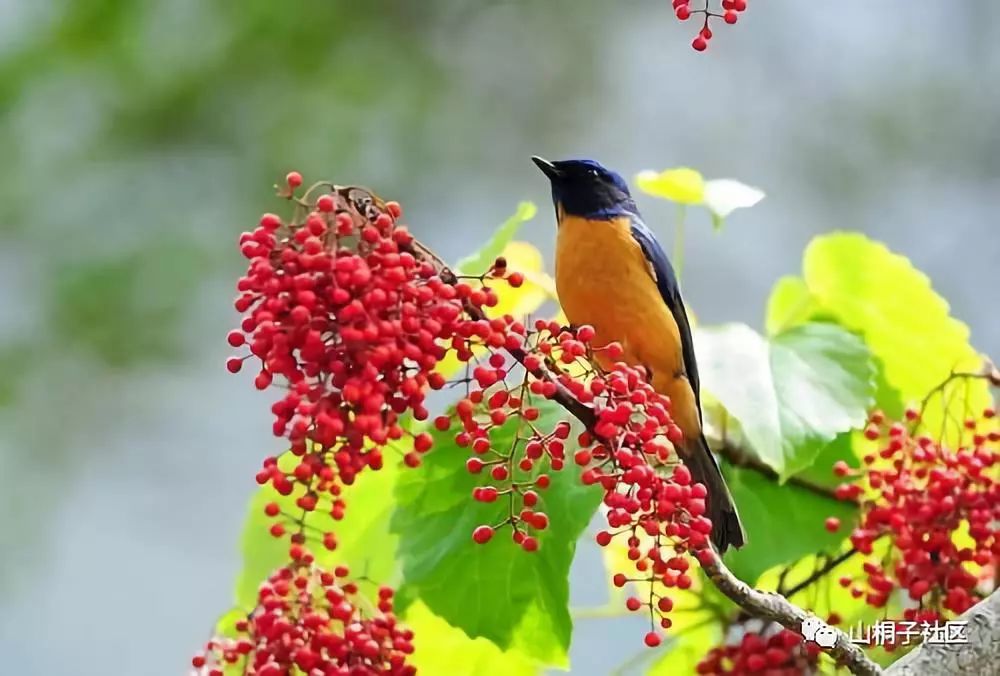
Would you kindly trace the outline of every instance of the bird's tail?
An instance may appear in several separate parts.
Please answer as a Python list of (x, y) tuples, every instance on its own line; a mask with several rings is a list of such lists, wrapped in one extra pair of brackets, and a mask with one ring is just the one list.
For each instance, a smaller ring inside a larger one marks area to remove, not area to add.
[(707, 515), (713, 524), (711, 540), (720, 554), (724, 553), (730, 546), (740, 548), (745, 544), (746, 538), (736, 506), (717, 462), (703, 435), (699, 435), (698, 439), (686, 447), (687, 453), (683, 454), (684, 463), (690, 471), (694, 480), (704, 484), (707, 489)]

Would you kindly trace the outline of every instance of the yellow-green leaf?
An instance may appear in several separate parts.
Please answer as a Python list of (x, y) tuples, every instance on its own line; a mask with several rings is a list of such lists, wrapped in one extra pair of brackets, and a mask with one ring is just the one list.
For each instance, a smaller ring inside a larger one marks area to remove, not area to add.
[[(520, 318), (524, 318), (538, 310), (545, 302), (557, 300), (554, 280), (545, 272), (543, 256), (535, 246), (529, 243), (520, 241), (508, 242), (500, 254), (507, 259), (509, 271), (523, 274), (525, 281), (519, 288), (513, 288), (506, 281), (486, 279), (486, 284), (494, 289), (498, 296), (498, 304), (486, 312), (491, 318), (508, 314)], [(435, 369), (447, 378), (451, 378), (461, 372), (466, 365), (456, 358), (454, 352), (449, 352)]]
[(659, 172), (652, 170), (641, 171), (636, 178), (636, 184), (643, 191), (653, 196), (663, 198), (680, 204), (695, 205), (702, 204), (705, 198), (705, 180), (697, 170), (685, 167), (680, 167)]
[[(905, 257), (889, 250), (886, 246), (859, 233), (839, 232), (815, 238), (805, 251), (802, 277), (796, 281), (783, 279), (775, 289), (769, 302), (767, 322), (769, 329), (793, 325), (817, 319), (829, 319), (861, 334), (880, 366), (880, 375), (903, 402), (919, 402), (954, 371), (978, 371), (983, 358), (970, 344), (968, 327), (950, 315), (948, 303), (934, 291), (928, 278)], [(981, 381), (955, 383), (943, 396), (954, 395), (948, 417), (961, 422), (967, 410), (974, 413), (991, 403), (988, 387)], [(936, 433), (942, 428), (943, 405), (937, 400), (928, 408), (924, 423)], [(959, 425), (952, 424), (946, 432), (952, 443), (962, 433)], [(886, 397), (880, 394), (879, 405), (885, 406)]]
[(788, 275), (780, 278), (773, 288), (768, 301), (766, 316), (766, 331), (768, 335), (773, 336), (788, 328), (792, 327), (813, 319), (820, 308), (816, 299), (812, 296), (806, 283), (801, 277)]
[(667, 642), (661, 650), (661, 655), (646, 672), (648, 676), (678, 676), (697, 673), (695, 668), (710, 650), (723, 640), (722, 624), (714, 620), (703, 623), (694, 624), (687, 630), (671, 630), (667, 632)]
[(404, 618), (406, 625), (413, 630), (415, 651), (410, 661), (423, 675), (476, 676), (493, 673), (514, 676), (534, 676), (540, 672), (539, 664), (521, 653), (514, 651), (504, 651), (485, 638), (470, 639), (463, 631), (452, 626), (448, 622), (432, 613), (419, 599), (406, 608)]
[[(358, 574), (383, 583), (393, 582), (397, 566), (393, 556), (399, 538), (388, 530), (393, 505), (390, 497), (401, 467), (393, 460), (408, 449), (387, 449), (387, 459), (382, 470), (362, 472), (353, 485), (345, 487), (342, 496), (349, 506), (342, 521), (334, 521), (327, 511), (317, 510), (307, 516), (304, 523), (316, 533), (335, 532), (339, 546), (332, 552), (320, 546), (311, 547), (317, 562), (323, 566), (347, 565)], [(249, 505), (242, 538), (243, 565), (237, 580), (235, 593), (237, 605), (247, 610), (255, 606), (258, 586), (276, 569), (288, 561), (288, 539), (276, 539), (267, 532), (273, 520), (264, 514), (264, 505), (275, 501), (286, 513), (300, 513), (294, 502), (303, 492), (300, 486), (291, 496), (281, 496), (268, 484), (257, 490)], [(297, 464), (298, 458), (288, 451), (278, 461), (289, 469)]]
[(510, 314), (516, 317), (524, 317), (536, 311), (548, 300), (555, 298), (555, 283), (545, 272), (543, 255), (535, 246), (527, 242), (513, 241), (507, 244), (501, 254), (507, 261), (509, 271), (523, 273), (525, 280), (519, 288), (512, 288), (506, 281), (493, 279), (486, 280), (487, 285), (495, 289), (499, 298), (498, 305), (488, 309), (488, 314), (493, 317)]
[(520, 202), (514, 214), (497, 229), (486, 244), (476, 252), (458, 262), (455, 268), (467, 274), (481, 274), (491, 267), (495, 260), (512, 240), (524, 223), (532, 219), (537, 213), (537, 206), (531, 202)]

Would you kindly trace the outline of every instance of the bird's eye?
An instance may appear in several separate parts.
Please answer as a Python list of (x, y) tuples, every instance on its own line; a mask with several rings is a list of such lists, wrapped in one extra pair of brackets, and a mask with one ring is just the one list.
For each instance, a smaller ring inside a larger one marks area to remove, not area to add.
[(589, 169), (589, 174), (594, 177), (598, 177), (600, 172), (596, 169)]

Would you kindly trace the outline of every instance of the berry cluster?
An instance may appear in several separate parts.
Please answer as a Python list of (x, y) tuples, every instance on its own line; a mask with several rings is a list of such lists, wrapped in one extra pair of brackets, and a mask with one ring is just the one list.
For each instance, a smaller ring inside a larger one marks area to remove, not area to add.
[[(903, 588), (915, 606), (903, 611), (907, 621), (936, 621), (946, 611), (959, 615), (983, 597), (978, 572), (995, 567), (1000, 557), (1000, 483), (997, 476), (1000, 437), (991, 408), (983, 412), (982, 421), (968, 420), (964, 423), (966, 443), (956, 450), (920, 431), (920, 413), (908, 409), (905, 422), (892, 422), (879, 411), (872, 413), (864, 436), (876, 444), (878, 449), (864, 457), (861, 470), (854, 470), (841, 461), (833, 468), (836, 475), (854, 479), (838, 487), (837, 493), (842, 499), (862, 500), (861, 521), (849, 536), (854, 548), (864, 555), (872, 555), (875, 540), (887, 536), (891, 545), (885, 557), (864, 562), (865, 581), (842, 577), (839, 583), (874, 607), (884, 607), (894, 589)], [(969, 546), (957, 544), (956, 534), (967, 533)]]
[(392, 612), (393, 590), (384, 586), (378, 590), (377, 612), (367, 615), (360, 610), (357, 584), (345, 581), (348, 570), (342, 567), (329, 571), (317, 567), (308, 552), (300, 548), (293, 555), (293, 563), (278, 570), (260, 587), (257, 608), (235, 626), (236, 636), (214, 639), (206, 644), (204, 651), (191, 660), (195, 669), (208, 676), (224, 676), (226, 665), (242, 665), (242, 673), (260, 676), (285, 676), (292, 673), (321, 674), (328, 676), (374, 676), (378, 674), (410, 676), (417, 670), (404, 662), (413, 651), (412, 632), (401, 627)]
[(747, 0), (721, 0), (721, 11), (715, 12), (709, 8), (711, 0), (705, 0), (703, 6), (697, 9), (691, 9), (691, 0), (672, 0), (672, 7), (677, 18), (682, 21), (686, 21), (697, 15), (701, 15), (703, 19), (702, 26), (692, 43), (692, 47), (697, 51), (704, 51), (713, 36), (713, 32), (710, 28), (710, 18), (722, 18), (725, 23), (731, 25), (737, 23), (740, 14), (747, 9)]
[[(339, 521), (346, 508), (341, 492), (361, 472), (381, 469), (386, 449), (404, 447), (403, 462), (414, 467), (433, 444), (430, 434), (409, 432), (404, 418), (427, 419), (426, 392), (448, 384), (438, 368), (446, 357), (467, 363), (466, 394), (451, 414), (433, 420), (439, 431), (456, 426), (457, 443), (471, 449), (467, 470), (490, 477), (471, 496), (487, 504), (504, 498), (510, 505), (502, 522), (479, 525), (471, 536), (476, 543), (487, 544), (498, 529), (510, 526), (512, 540), (528, 553), (540, 548), (538, 534), (550, 525), (539, 495), (550, 483), (550, 473), (572, 462), (579, 466), (583, 483), (603, 489), (608, 528), (596, 536), (602, 547), (621, 537), (636, 570), (615, 575), (615, 585), (646, 584), (649, 591), (626, 602), (630, 610), (648, 609), (651, 623), (647, 646), (661, 643), (656, 627), (669, 628), (672, 602), (663, 589), (691, 587), (689, 554), (707, 553), (711, 522), (704, 516), (706, 491), (677, 460), (673, 447), (682, 434), (670, 417), (670, 400), (652, 390), (642, 371), (615, 362), (623, 353), (619, 344), (592, 347), (593, 328), (566, 329), (549, 322), (536, 322), (530, 329), (510, 316), (489, 317), (498, 299), (491, 279), (519, 287), (524, 279), (499, 259), (482, 276), (457, 278), (397, 224), (401, 209), (360, 189), (318, 184), (296, 196), (303, 179), (294, 171), (278, 193), (296, 205), (292, 219), (266, 214), (255, 230), (240, 236), (241, 253), (251, 262), (239, 282), (236, 309), (244, 315), (240, 329), (229, 333), (229, 344), (250, 353), (230, 358), (226, 367), (235, 374), (252, 358), (259, 365), (254, 386), (282, 392), (272, 407), (275, 435), (288, 439), (291, 454), (266, 458), (256, 478), (283, 496), (294, 496), (295, 515), (274, 501), (264, 506), (272, 537), (290, 539), (289, 564), (262, 587), (260, 603), (242, 626), (240, 640), (215, 640), (194, 664), (211, 672), (215, 665), (241, 660), (247, 674), (276, 673), (271, 665), (295, 665), (305, 673), (408, 673), (403, 661), (411, 638), (392, 620), (389, 590), (380, 593), (379, 614), (366, 615), (352, 599), (357, 586), (318, 570), (306, 546), (338, 547), (334, 532), (317, 533), (305, 524), (308, 514), (321, 509)], [(586, 431), (574, 436), (569, 422), (542, 423), (538, 400), (571, 397), (592, 419)], [(489, 433), (508, 422), (519, 426), (511, 447), (497, 449)], [(519, 382), (509, 387), (506, 381), (516, 372)]]
[[(273, 214), (263, 215), (256, 230), (240, 235), (241, 252), (250, 261), (247, 274), (239, 279), (236, 309), (245, 314), (240, 328), (228, 334), (229, 345), (248, 348), (250, 355), (229, 358), (227, 370), (238, 373), (249, 358), (261, 364), (254, 381), (257, 389), (279, 388), (284, 393), (273, 406), (275, 435), (288, 438), (291, 454), (285, 458), (267, 457), (256, 479), (284, 496), (296, 495), (297, 515), (287, 514), (276, 501), (264, 506), (274, 538), (290, 537), (289, 562), (261, 588), (259, 605), (242, 624), (240, 640), (216, 640), (192, 663), (204, 673), (221, 673), (219, 665), (241, 661), (246, 674), (320, 673), (329, 674), (412, 674), (404, 662), (412, 636), (391, 617), (391, 589), (381, 589), (376, 612), (365, 614), (354, 600), (357, 586), (317, 568), (307, 548), (306, 515), (318, 509), (327, 510), (336, 521), (343, 517), (342, 486), (352, 484), (360, 470), (382, 468), (384, 449), (407, 443), (405, 463), (414, 467), (432, 444), (429, 434), (410, 434), (402, 424), (405, 413), (420, 421), (428, 417), (424, 402), (427, 390), (442, 387), (446, 380), (434, 370), (467, 320), (465, 313), (497, 303), (495, 292), (447, 284), (433, 265), (415, 254), (410, 233), (396, 222), (402, 212), (397, 204), (380, 202), (366, 191), (318, 184), (296, 198), (302, 177), (293, 171), (278, 194), (295, 204), (295, 216), (288, 222)], [(330, 551), (337, 547), (335, 533), (324, 532), (317, 539)], [(309, 197), (319, 188), (329, 189), (315, 198)]]
[[(297, 481), (310, 487), (299, 506), (309, 511), (324, 492), (336, 499), (339, 484), (351, 484), (359, 471), (383, 465), (381, 446), (407, 436), (400, 419), (407, 412), (420, 421), (429, 415), (423, 403), (428, 388), (441, 388), (446, 382), (434, 369), (465, 322), (465, 307), (479, 308), (496, 302), (495, 292), (447, 284), (428, 261), (420, 261), (407, 250), (413, 237), (396, 222), (401, 210), (392, 202), (362, 217), (338, 192), (296, 201), (306, 214), (300, 221), (285, 222), (273, 214), (264, 215), (257, 229), (240, 237), (242, 253), (251, 260), (247, 274), (239, 280), (236, 309), (246, 314), (240, 329), (228, 334), (231, 346), (249, 346), (250, 356), (230, 358), (228, 370), (238, 372), (247, 358), (256, 356), (261, 366), (254, 383), (261, 390), (279, 382), (285, 393), (273, 406), (275, 435), (286, 437), (301, 462), (290, 474), (280, 470), (273, 458), (266, 460), (257, 481), (272, 484), (279, 493), (289, 496)], [(406, 458), (409, 465), (419, 465), (419, 455), (430, 449), (430, 435), (422, 434), (412, 437), (412, 451)]]
[(820, 649), (815, 643), (805, 644), (801, 636), (796, 632), (771, 624), (762, 633), (744, 630), (741, 641), (734, 644), (718, 646), (709, 651), (696, 667), (696, 674), (716, 676), (742, 676), (750, 674), (758, 674), (770, 676), (798, 676), (815, 673)]
[[(560, 471), (570, 459), (581, 468), (582, 483), (601, 486), (609, 529), (597, 533), (598, 544), (606, 547), (618, 536), (628, 545), (628, 558), (635, 563), (635, 571), (615, 575), (614, 584), (641, 583), (647, 585), (642, 598), (631, 596), (626, 605), (632, 612), (645, 608), (662, 629), (670, 627), (671, 599), (662, 593), (673, 586), (685, 590), (692, 585), (687, 554), (707, 550), (712, 525), (705, 515), (706, 487), (693, 483), (689, 470), (678, 462), (672, 444), (681, 441), (681, 429), (670, 419), (670, 400), (654, 391), (640, 370), (613, 361), (622, 355), (618, 343), (592, 348), (593, 328), (585, 326), (573, 331), (539, 320), (530, 331), (518, 322), (491, 320), (490, 331), (506, 332), (488, 342), (519, 350), (525, 373), (520, 385), (509, 388), (505, 379), (513, 365), (498, 351), (472, 371), (473, 391), (455, 407), (454, 417), (442, 416), (434, 424), (443, 431), (458, 423), (457, 443), (472, 450), (466, 466), (472, 474), (488, 474), (489, 482), (476, 488), (472, 498), (486, 503), (506, 498), (509, 506), (499, 523), (481, 524), (472, 532), (473, 541), (485, 545), (499, 529), (511, 526), (513, 541), (530, 553), (538, 548), (537, 532), (547, 528), (549, 518), (537, 508), (540, 493), (550, 484), (549, 471)], [(543, 430), (534, 398), (553, 398), (561, 390), (589, 408), (594, 417), (590, 429), (576, 436), (573, 454), (566, 450), (572, 427), (565, 420)], [(519, 430), (509, 448), (497, 448), (490, 442), (490, 430), (517, 418)], [(661, 642), (654, 625), (644, 641), (652, 647)], [(531, 378), (544, 367), (549, 378)], [(614, 364), (606, 370), (599, 363)]]

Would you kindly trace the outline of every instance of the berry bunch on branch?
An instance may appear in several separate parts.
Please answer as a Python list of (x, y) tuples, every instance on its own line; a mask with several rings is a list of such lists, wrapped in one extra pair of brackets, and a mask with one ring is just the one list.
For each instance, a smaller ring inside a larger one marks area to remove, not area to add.
[(712, 18), (721, 19), (727, 24), (731, 25), (737, 23), (741, 13), (747, 9), (747, 0), (724, 0), (713, 10), (713, 0), (695, 0), (696, 4), (700, 1), (700, 7), (692, 8), (692, 0), (672, 0), (672, 7), (677, 19), (681, 21), (701, 21), (701, 27), (692, 42), (692, 48), (699, 52), (705, 51), (713, 35), (710, 25)]
[[(443, 433), (468, 452), (464, 468), (479, 480), (469, 500), (498, 505), (498, 517), (472, 527), (468, 546), (494, 547), (499, 537), (510, 538), (528, 557), (545, 547), (546, 532), (561, 527), (545, 508), (553, 473), (570, 469), (602, 496), (606, 526), (595, 535), (600, 547), (621, 546), (629, 563), (613, 573), (613, 585), (630, 589), (625, 608), (649, 616), (644, 643), (655, 648), (671, 625), (672, 595), (691, 587), (698, 564), (711, 584), (765, 627), (704, 657), (702, 674), (738, 663), (747, 674), (771, 668), (784, 672), (817, 662), (817, 648), (804, 645), (797, 633), (803, 621), (819, 621), (778, 594), (758, 591), (733, 576), (710, 545), (711, 523), (705, 515), (706, 487), (695, 482), (674, 451), (682, 433), (671, 417), (671, 401), (651, 388), (643, 370), (620, 362), (620, 345), (594, 345), (594, 330), (546, 321), (529, 322), (497, 311), (499, 287), (520, 287), (526, 280), (501, 257), (473, 275), (458, 275), (401, 224), (402, 209), (364, 189), (321, 182), (303, 190), (301, 177), (293, 172), (278, 192), (292, 206), (290, 216), (264, 215), (255, 229), (240, 236), (240, 251), (249, 261), (235, 305), (243, 320), (227, 341), (240, 352), (226, 363), (232, 373), (253, 367), (255, 388), (273, 393), (273, 430), (290, 452), (264, 459), (255, 480), (288, 500), (264, 505), (270, 536), (287, 546), (285, 561), (261, 584), (256, 602), (226, 635), (215, 638), (191, 662), (199, 673), (221, 676), (230, 665), (246, 674), (411, 674), (411, 656), (419, 641), (393, 614), (393, 589), (326, 563), (338, 555), (336, 524), (352, 506), (343, 493), (362, 473), (377, 472), (389, 463), (417, 467)], [(996, 460), (993, 432), (969, 429), (970, 443), (954, 453), (904, 427), (873, 416), (871, 434), (887, 444), (877, 456), (890, 466), (864, 470), (869, 487), (882, 493), (865, 512), (851, 542), (862, 553), (875, 538), (891, 533), (901, 558), (872, 567), (862, 592), (875, 601), (898, 585), (923, 602), (912, 617), (929, 617), (930, 610), (960, 612), (982, 597), (961, 564), (996, 558), (997, 488), (985, 478)], [(879, 669), (842, 631), (823, 625), (837, 637), (829, 653), (854, 674), (879, 674)], [(427, 395), (446, 388), (460, 393), (448, 412), (431, 418)], [(969, 524), (970, 546), (962, 548), (943, 544), (960, 522)], [(867, 488), (842, 487), (842, 497), (862, 501)], [(566, 411), (561, 420), (539, 414), (554, 403)], [(335, 526), (318, 530), (309, 519), (316, 513)], [(492, 434), (502, 427), (514, 434)]]
[[(849, 537), (855, 551), (865, 558), (862, 578), (840, 577), (839, 583), (874, 608), (884, 608), (893, 593), (900, 589), (908, 602), (901, 619), (906, 622), (933, 623), (962, 614), (995, 589), (996, 563), (1000, 558), (1000, 484), (996, 471), (1000, 457), (1000, 429), (993, 407), (957, 423), (956, 446), (950, 443), (944, 426), (932, 431), (922, 423), (924, 407), (907, 409), (903, 420), (891, 421), (880, 411), (872, 412), (864, 435), (873, 448), (862, 459), (862, 467), (855, 469), (840, 461), (834, 468), (835, 474), (848, 480), (837, 488), (838, 497), (861, 501), (860, 519)], [(962, 374), (949, 378), (988, 378), (988, 373)], [(874, 551), (878, 539), (887, 543), (884, 553)]]
[(816, 643), (804, 643), (802, 635), (773, 623), (763, 623), (757, 620), (746, 620), (737, 625), (741, 635), (737, 641), (712, 648), (696, 666), (696, 673), (701, 675), (722, 676), (746, 674), (768, 674), (787, 676), (815, 673), (820, 649)]

